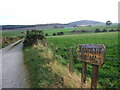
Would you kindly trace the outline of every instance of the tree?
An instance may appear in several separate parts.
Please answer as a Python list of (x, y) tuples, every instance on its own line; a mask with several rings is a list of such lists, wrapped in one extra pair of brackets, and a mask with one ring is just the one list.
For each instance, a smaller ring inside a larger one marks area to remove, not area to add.
[(57, 32), (57, 35), (63, 35), (65, 33), (63, 32)]
[(111, 25), (112, 23), (112, 22), (108, 20), (106, 23), (106, 25)]
[(57, 32), (57, 35), (60, 35), (60, 32)]
[(120, 30), (119, 28), (115, 30), (119, 32)]
[(56, 33), (53, 33), (53, 36), (56, 36)]
[(114, 32), (116, 30), (112, 29), (110, 30), (108, 31), (110, 32)]
[(60, 32), (60, 35), (64, 35), (64, 32)]
[(105, 29), (101, 32), (107, 32), (107, 30)]
[(96, 29), (95, 32), (95, 33), (100, 32), (101, 32), (100, 29)]
[(49, 36), (48, 33), (45, 33), (45, 36)]

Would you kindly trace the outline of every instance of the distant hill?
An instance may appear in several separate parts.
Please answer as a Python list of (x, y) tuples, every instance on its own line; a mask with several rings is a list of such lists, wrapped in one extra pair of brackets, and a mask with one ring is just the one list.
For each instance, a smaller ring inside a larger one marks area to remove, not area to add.
[(43, 24), (29, 25), (2, 25), (2, 30), (26, 30), (39, 29), (39, 30), (42, 29), (42, 30), (47, 29), (60, 28), (66, 28), (75, 27), (77, 25), (86, 25), (90, 24), (94, 26), (99, 25), (105, 25), (105, 23), (96, 21), (88, 20), (83, 20), (81, 21), (72, 22), (65, 24), (56, 23), (50, 24)]
[(26, 30), (39, 29), (43, 29), (41, 30), (47, 29), (60, 28), (68, 27), (70, 25), (66, 24), (39, 24), (35, 25), (2, 25), (2, 30)]
[(96, 25), (104, 25), (106, 23), (96, 21), (88, 20), (80, 20), (82, 21), (77, 21), (69, 23), (67, 24), (72, 25), (89, 25), (87, 24)]

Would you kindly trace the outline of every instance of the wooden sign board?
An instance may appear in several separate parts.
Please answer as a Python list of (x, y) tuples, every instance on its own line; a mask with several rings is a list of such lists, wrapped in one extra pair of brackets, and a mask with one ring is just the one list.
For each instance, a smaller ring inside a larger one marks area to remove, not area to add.
[(104, 62), (104, 56), (105, 50), (105, 46), (101, 44), (79, 44), (77, 50), (78, 60), (81, 61), (96, 65), (102, 66)]

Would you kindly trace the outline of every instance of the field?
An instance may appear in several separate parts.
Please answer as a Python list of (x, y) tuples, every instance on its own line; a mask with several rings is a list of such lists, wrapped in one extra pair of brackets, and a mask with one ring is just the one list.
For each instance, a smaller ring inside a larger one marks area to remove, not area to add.
[[(89, 30), (93, 32), (95, 31), (95, 29), (99, 28), (101, 30), (105, 29), (109, 30), (112, 29), (116, 30), (117, 29), (117, 25), (112, 25), (110, 26), (98, 26), (88, 27), (84, 27), (70, 28), (61, 28), (51, 29), (43, 30), (44, 33), (49, 33), (47, 34), (51, 36), (52, 35), (54, 34), (52, 33), (63, 32), (64, 32), (65, 35), (75, 34), (77, 33), (72, 33), (69, 31), (78, 30)], [(23, 34), (27, 31), (25, 30), (11, 30), (7, 31), (0, 31), (0, 37), (5, 37), (18, 36), (25, 36), (25, 34)]]
[[(93, 32), (97, 29), (100, 29), (100, 30), (107, 29), (108, 31), (112, 29), (116, 30), (117, 29), (117, 25), (111, 25), (111, 26), (93, 26), (93, 27), (77, 27), (77, 28), (64, 28), (64, 29), (63, 28), (57, 28), (57, 29), (48, 29), (48, 30), (43, 30), (44, 33), (48, 33), (48, 35), (52, 35), (53, 33), (57, 33), (57, 32), (64, 32), (65, 35), (70, 35), (70, 34), (74, 34), (74, 33), (71, 33), (70, 31), (73, 31), (73, 30), (89, 30)], [(76, 34), (76, 33), (75, 34)]]
[[(69, 62), (69, 51), (70, 47), (73, 47), (74, 49), (74, 71), (77, 73), (81, 73), (82, 67), (81, 61), (80, 63), (77, 59), (77, 51), (76, 53), (77, 45), (80, 44), (103, 44), (106, 46), (105, 63), (102, 67), (99, 68), (99, 83), (98, 87), (109, 88), (120, 88), (120, 71), (119, 67), (120, 63), (120, 58), (118, 53), (119, 49), (118, 38), (118, 32), (109, 32), (93, 33), (95, 30), (96, 29), (98, 28), (102, 30), (106, 28), (106, 26), (97, 26), (93, 27), (75, 28), (67, 28), (65, 29), (61, 28), (53, 29), (43, 30), (44, 33), (48, 33), (48, 35), (50, 36), (46, 37), (48, 42), (50, 45), (50, 47), (55, 53), (56, 54), (62, 57), (64, 59), (59, 59), (59, 57), (57, 57), (60, 63), (61, 63), (66, 66)], [(25, 36), (25, 33), (23, 33), (27, 31), (0, 31), (0, 37), (2, 37)], [(35, 71), (38, 67), (37, 61), (39, 62), (39, 54), (37, 54), (38, 56), (35, 56), (34, 58), (36, 64), (34, 66), (33, 63), (30, 63), (31, 68)], [(88, 30), (93, 31), (90, 33), (72, 33), (69, 31), (73, 31), (74, 30)], [(92, 67), (92, 65), (88, 64), (87, 67), (87, 77), (91, 77)], [(31, 55), (34, 53), (34, 55), (37, 55), (34, 52), (35, 51), (31, 52), (26, 51), (26, 60), (29, 60), (27, 61), (28, 63), (30, 59), (29, 55)], [(64, 32), (65, 35), (61, 36), (52, 36), (53, 33), (57, 33), (58, 32)], [(107, 27), (107, 30), (114, 29), (116, 30), (117, 29), (116, 25), (114, 25), (110, 27)], [(40, 70), (40, 72), (42, 72), (42, 68), (44, 69), (44, 67), (42, 67)], [(32, 87), (39, 87), (35, 85)], [(36, 83), (38, 82), (37, 78), (36, 80)], [(42, 82), (41, 79), (39, 81)], [(32, 49), (33, 48), (29, 49), (32, 50)], [(43, 75), (44, 77), (44, 72)], [(60, 78), (62, 77), (57, 77)], [(36, 62), (36, 58), (37, 60)], [(37, 72), (33, 72), (35, 73)], [(32, 59), (31, 60), (32, 62)], [(35, 75), (36, 77), (36, 74)], [(50, 80), (51, 82), (51, 79)]]
[(12, 37), (21, 36), (25, 36), (25, 34), (20, 32), (26, 32), (24, 31), (18, 31), (14, 30), (16, 31), (12, 30), (10, 31), (0, 31), (0, 37)]
[[(25, 36), (25, 34), (21, 33), (23, 31), (0, 31), (0, 43), (1, 41), (0, 45), (0, 49), (5, 47), (13, 43), (18, 40), (22, 39), (21, 35), (22, 36)], [(19, 38), (19, 36), (20, 36), (20, 37)]]
[[(69, 61), (69, 48), (72, 47), (74, 48), (74, 61), (75, 65), (74, 66), (74, 70), (78, 72), (81, 72), (82, 66), (81, 62), (77, 61), (77, 55), (76, 51), (78, 43), (79, 44), (104, 44), (106, 46), (105, 63), (102, 67), (99, 68), (99, 87), (110, 88), (120, 88), (120, 74), (119, 70), (120, 58), (118, 54), (118, 49), (119, 51), (118, 44), (118, 32), (108, 32), (104, 33), (96, 33), (82, 34), (74, 35), (58, 36), (55, 37), (51, 36), (46, 39), (51, 43), (51, 47), (55, 47), (53, 49), (56, 53), (56, 54), (60, 55), (65, 59), (61, 61), (64, 65), (67, 65)], [(87, 77), (91, 77), (91, 74), (92, 68), (90, 64), (88, 64), (87, 69)]]

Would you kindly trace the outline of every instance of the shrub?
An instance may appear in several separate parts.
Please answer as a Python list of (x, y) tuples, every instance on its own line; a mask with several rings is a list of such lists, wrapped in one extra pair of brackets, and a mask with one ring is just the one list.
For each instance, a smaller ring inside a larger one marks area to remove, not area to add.
[(101, 32), (100, 29), (96, 29), (95, 32), (95, 33), (100, 32)]
[(53, 36), (56, 36), (56, 33), (53, 33)]
[(43, 32), (40, 30), (30, 30), (32, 31), (27, 31), (27, 32), (24, 42), (23, 41), (24, 46), (30, 46), (36, 43), (38, 39), (39, 40), (43, 40), (45, 38)]
[(105, 29), (101, 32), (107, 32), (107, 30)]
[(57, 35), (63, 35), (65, 33), (63, 32), (57, 32)]
[(59, 31), (58, 33), (57, 31), (57, 35), (60, 35)]
[(108, 31), (110, 32), (114, 32), (116, 30), (112, 29), (110, 30)]
[(64, 32), (60, 32), (61, 35), (64, 35)]
[(116, 30), (119, 31), (120, 31), (120, 29)]
[(45, 36), (49, 36), (48, 33), (45, 33)]

